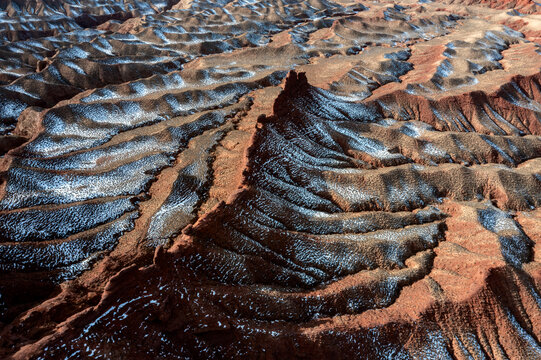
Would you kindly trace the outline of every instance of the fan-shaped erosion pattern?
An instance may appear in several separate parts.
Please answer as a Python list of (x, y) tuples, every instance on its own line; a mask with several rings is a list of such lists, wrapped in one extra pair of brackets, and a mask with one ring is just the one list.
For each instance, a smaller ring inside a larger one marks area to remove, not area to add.
[(541, 86), (540, 5), (534, 2), (438, 1), (369, 2), (291, 1), (173, 1), (73, 2), (9, 0), (0, 4), (0, 357), (18, 359), (336, 358), (343, 359), (539, 359), (541, 354)]

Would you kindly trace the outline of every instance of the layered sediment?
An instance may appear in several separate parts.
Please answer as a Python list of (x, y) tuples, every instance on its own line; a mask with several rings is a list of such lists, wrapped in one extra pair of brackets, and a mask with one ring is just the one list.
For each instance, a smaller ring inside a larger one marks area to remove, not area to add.
[(16, 359), (97, 358), (303, 358), (309, 357), (421, 359), (430, 358), (534, 359), (541, 356), (541, 258), (541, 43), (534, 29), (541, 20), (537, 3), (441, 2), (332, 2), (328, 1), (214, 2), (23, 2), (11, 0), (0, 4), (0, 97), (0, 355)]

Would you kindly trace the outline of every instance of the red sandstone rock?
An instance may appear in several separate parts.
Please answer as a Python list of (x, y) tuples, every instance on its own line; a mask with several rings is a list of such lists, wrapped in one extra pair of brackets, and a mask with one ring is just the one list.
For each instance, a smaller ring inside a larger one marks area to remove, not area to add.
[(183, 358), (272, 358), (407, 359), (448, 358), (533, 359), (541, 357), (541, 249), (541, 91), (538, 5), (531, 1), (507, 2), (467, 1), (405, 2), (255, 2), (160, 1), (107, 3), (10, 0), (0, 3), (0, 193), (0, 357), (19, 359), (95, 358), (128, 359)]

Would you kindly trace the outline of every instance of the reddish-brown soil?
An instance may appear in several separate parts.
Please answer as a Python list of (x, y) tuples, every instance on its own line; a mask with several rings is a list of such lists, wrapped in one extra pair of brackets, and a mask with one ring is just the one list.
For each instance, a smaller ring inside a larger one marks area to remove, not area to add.
[(344, 1), (311, 0), (297, 1), (96, 1), (0, 0), (0, 359), (285, 359), (541, 359), (541, 6), (533, 1)]

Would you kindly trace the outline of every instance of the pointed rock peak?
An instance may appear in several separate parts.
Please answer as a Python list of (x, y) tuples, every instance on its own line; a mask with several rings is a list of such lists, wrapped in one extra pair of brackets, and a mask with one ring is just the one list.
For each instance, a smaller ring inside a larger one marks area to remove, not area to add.
[(274, 104), (273, 109), (273, 113), (278, 116), (282, 115), (286, 112), (288, 112), (288, 104), (291, 100), (300, 96), (310, 88), (305, 72), (300, 72), (298, 73), (292, 69), (288, 74), (285, 81), (284, 89), (277, 98)]
[(298, 73), (292, 69), (288, 74), (285, 81), (284, 93), (288, 93), (295, 94), (298, 90), (307, 88), (309, 85), (305, 72), (300, 72)]

